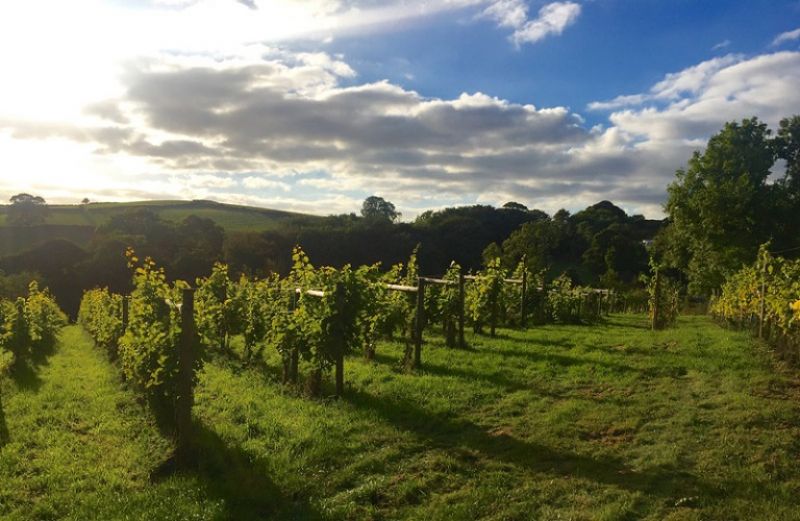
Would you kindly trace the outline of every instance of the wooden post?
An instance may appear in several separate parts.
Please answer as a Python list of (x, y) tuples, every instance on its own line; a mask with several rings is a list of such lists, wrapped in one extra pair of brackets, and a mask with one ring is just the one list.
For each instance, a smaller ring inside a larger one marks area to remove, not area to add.
[(598, 309), (597, 314), (599, 319), (600, 318), (602, 317), (602, 307), (603, 297), (603, 293), (598, 293)]
[[(337, 341), (337, 350), (335, 366), (335, 378), (336, 396), (341, 397), (344, 393), (344, 353), (346, 349), (346, 340), (342, 335)], [(341, 282), (336, 284), (334, 297), (336, 309), (339, 316), (343, 313), (345, 304), (344, 299), (345, 298), (344, 287)]]
[(122, 331), (124, 334), (127, 330), (129, 322), (129, 304), (130, 300), (129, 296), (123, 295), (121, 296), (122, 302), (122, 318), (121, 316), (122, 324)]
[[(298, 380), (299, 352), (299, 346), (295, 345), (292, 349), (290, 361), (289, 374), (289, 379), (292, 384), (297, 384)], [(298, 299), (297, 298), (297, 293), (294, 288), (292, 288), (291, 297), (291, 311), (294, 312), (297, 308)]]
[(418, 279), (415, 321), (415, 330), (414, 339), (415, 343), (414, 362), (414, 366), (417, 368), (421, 368), (421, 352), (423, 336), (424, 320), (424, 297), (425, 283), (423, 279)]
[(192, 409), (194, 401), (194, 374), (195, 352), (197, 344), (197, 335), (194, 318), (194, 289), (182, 289), (181, 321), (181, 334), (179, 342), (177, 394), (175, 401), (176, 435), (176, 461), (179, 467), (185, 467), (189, 462), (192, 456)]
[[(496, 328), (498, 320), (498, 306), (499, 294), (502, 290), (502, 287), (497, 288), (495, 287), (496, 291), (495, 298), (491, 301), (490, 320), (490, 333), (491, 337), (496, 337)], [(496, 282), (497, 278), (494, 285), (499, 286), (499, 283)]]
[(653, 309), (652, 328), (653, 330), (660, 329), (660, 299), (661, 287), (660, 270), (656, 269), (655, 273), (654, 290), (654, 304)]
[(466, 347), (464, 334), (465, 318), (465, 280), (463, 270), (463, 268), (460, 268), (458, 281), (459, 303), (458, 332), (460, 349), (464, 349)]
[(527, 284), (527, 270), (523, 262), (523, 267), (521, 287), (520, 317), (520, 324), (521, 328), (525, 329), (527, 320), (526, 300)]
[(767, 264), (765, 261), (762, 271), (761, 281), (759, 310), (759, 314), (758, 337), (764, 339), (765, 306), (766, 286)]

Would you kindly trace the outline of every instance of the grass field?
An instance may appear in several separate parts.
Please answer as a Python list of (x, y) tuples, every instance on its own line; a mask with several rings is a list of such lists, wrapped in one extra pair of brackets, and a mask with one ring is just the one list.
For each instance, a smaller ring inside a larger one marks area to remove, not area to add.
[(399, 372), (402, 345), (381, 343), (375, 363), (348, 358), (346, 398), (310, 401), (278, 385), (278, 358), (269, 352), (263, 367), (243, 368), (234, 358), (215, 356), (201, 375), (195, 412), (201, 434), (202, 458), (199, 470), (169, 477), (157, 471), (172, 450), (146, 411), (120, 381), (119, 372), (78, 326), (66, 327), (55, 352), (3, 384), (0, 423), (0, 519), (412, 519), (733, 520), (800, 520), (800, 385), (795, 374), (776, 365), (768, 351), (743, 334), (718, 328), (705, 317), (682, 317), (677, 328), (655, 334), (647, 329), (644, 317), (616, 315), (600, 326), (545, 326), (525, 331), (501, 330), (497, 339), (469, 335), (470, 351), (448, 350), (434, 334), (423, 350), (424, 368), (418, 375)]
[[(93, 203), (85, 205), (49, 205), (49, 214), (45, 224), (56, 225), (89, 226), (93, 228), (106, 222), (113, 216), (137, 209), (147, 209), (153, 211), (166, 220), (178, 222), (190, 215), (195, 215), (212, 219), (228, 231), (260, 231), (274, 228), (294, 219), (314, 219), (314, 216), (277, 210), (218, 203), (211, 201), (164, 201), (143, 201), (124, 203)], [(0, 225), (4, 225), (6, 220), (5, 207), (0, 206)]]

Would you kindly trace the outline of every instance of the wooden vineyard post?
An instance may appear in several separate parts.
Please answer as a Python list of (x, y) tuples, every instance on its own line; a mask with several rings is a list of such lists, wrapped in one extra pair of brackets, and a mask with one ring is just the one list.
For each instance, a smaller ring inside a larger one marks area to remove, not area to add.
[[(292, 349), (290, 357), (289, 379), (292, 384), (297, 384), (298, 380), (299, 351), (299, 348), (296, 344)], [(296, 289), (292, 288), (291, 297), (291, 312), (294, 313), (297, 308), (298, 301)]]
[[(494, 297), (491, 302), (490, 319), (490, 333), (491, 337), (496, 337), (496, 328), (498, 320), (498, 306), (499, 294), (502, 290), (502, 286), (498, 291), (494, 292), (495, 293)], [(496, 279), (494, 284), (497, 284)], [(493, 289), (497, 289), (494, 286)]]
[(424, 298), (425, 282), (422, 278), (418, 279), (415, 320), (414, 327), (415, 325), (414, 340), (415, 344), (414, 359), (414, 366), (417, 368), (421, 368), (421, 355), (424, 320)]
[[(521, 291), (520, 314), (520, 322), (521, 328), (525, 329), (527, 320), (526, 300), (527, 286), (527, 268), (526, 270), (523, 263), (523, 268), (521, 284)], [(524, 256), (523, 261), (524, 263)]]
[(176, 437), (176, 458), (178, 466), (183, 468), (187, 466), (192, 455), (192, 409), (194, 401), (193, 389), (194, 385), (194, 373), (195, 353), (198, 342), (194, 316), (194, 289), (182, 289), (181, 322), (181, 333), (179, 342), (177, 395), (175, 401)]
[(762, 339), (764, 338), (765, 305), (766, 287), (767, 263), (765, 262), (762, 270), (760, 290), (759, 316), (758, 337)]
[(598, 318), (602, 318), (602, 313), (603, 293), (599, 291), (598, 296), (598, 308), (597, 312)]
[(465, 327), (465, 279), (462, 267), (459, 272), (458, 284), (459, 304), (458, 331), (459, 345), (461, 349), (465, 349), (464, 325)]
[(655, 273), (653, 304), (652, 328), (653, 330), (660, 329), (660, 299), (661, 287), (660, 270), (656, 268)]
[(130, 300), (128, 296), (122, 295), (122, 314), (121, 318), (122, 324), (122, 329), (123, 335), (127, 330), (129, 322), (129, 304)]
[[(335, 385), (337, 397), (342, 397), (344, 393), (344, 353), (346, 349), (346, 340), (343, 335), (343, 331), (340, 331), (340, 336), (336, 339), (337, 345), (335, 367)], [(337, 316), (341, 317), (345, 307), (344, 297), (345, 299), (344, 287), (341, 282), (336, 284), (334, 296)]]

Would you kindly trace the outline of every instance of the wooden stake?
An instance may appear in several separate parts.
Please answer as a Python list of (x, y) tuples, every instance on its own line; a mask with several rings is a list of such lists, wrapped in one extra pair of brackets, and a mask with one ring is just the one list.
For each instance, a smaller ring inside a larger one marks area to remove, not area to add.
[(415, 330), (414, 339), (415, 343), (414, 360), (414, 366), (417, 368), (421, 368), (421, 351), (423, 338), (424, 316), (424, 299), (425, 281), (419, 278), (417, 286), (416, 315), (415, 313)]
[(527, 318), (526, 302), (527, 282), (527, 270), (524, 263), (525, 258), (523, 256), (523, 269), (521, 287), (520, 317), (520, 325), (522, 329), (526, 328)]
[(656, 269), (655, 273), (654, 290), (654, 304), (653, 309), (652, 328), (653, 330), (660, 329), (660, 300), (661, 287), (660, 270)]
[(194, 385), (194, 376), (193, 371), (197, 341), (197, 335), (194, 318), (194, 289), (182, 289), (181, 321), (181, 335), (179, 341), (177, 395), (175, 401), (176, 429), (176, 459), (179, 467), (185, 467), (189, 462), (192, 456), (193, 431), (192, 426), (192, 409), (194, 401), (193, 389)]
[(462, 267), (459, 272), (458, 286), (459, 298), (459, 306), (458, 329), (459, 345), (462, 350), (466, 347), (464, 334), (465, 318), (465, 279)]

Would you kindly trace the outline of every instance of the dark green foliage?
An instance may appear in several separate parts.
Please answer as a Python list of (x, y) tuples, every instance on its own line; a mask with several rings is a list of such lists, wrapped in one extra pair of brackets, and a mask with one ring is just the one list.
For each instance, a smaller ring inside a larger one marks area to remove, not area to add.
[[(743, 265), (753, 262), (759, 245), (770, 238), (777, 250), (795, 246), (800, 232), (799, 206), (796, 182), (796, 119), (783, 121), (779, 138), (772, 138), (770, 129), (756, 118), (727, 123), (721, 131), (710, 139), (705, 150), (694, 154), (685, 170), (678, 170), (677, 179), (668, 188), (669, 198), (666, 206), (671, 222), (668, 235), (661, 242), (661, 254), (668, 263), (687, 272), (692, 293), (706, 295), (720, 287), (726, 277)], [(768, 180), (777, 157), (787, 158), (789, 167), (786, 178), (774, 183)]]
[(25, 226), (30, 226), (44, 223), (48, 215), (48, 209), (45, 201), (42, 197), (24, 193), (14, 195), (10, 199), (10, 204), (7, 210), (7, 223), (12, 225)]

